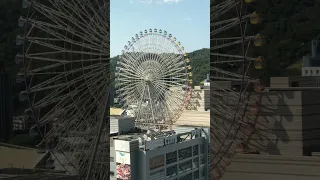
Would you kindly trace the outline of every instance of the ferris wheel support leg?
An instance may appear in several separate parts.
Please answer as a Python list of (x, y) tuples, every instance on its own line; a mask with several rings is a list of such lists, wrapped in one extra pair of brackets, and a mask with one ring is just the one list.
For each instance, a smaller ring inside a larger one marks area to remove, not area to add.
[(142, 93), (138, 107), (138, 111), (136, 115), (136, 119), (137, 121), (141, 113), (141, 109), (143, 98), (145, 91), (146, 87), (144, 85)]
[(150, 89), (149, 85), (146, 86), (148, 86), (147, 90), (148, 88), (148, 94), (150, 102), (152, 117), (155, 125), (157, 123), (155, 119), (155, 116), (154, 115), (152, 103), (153, 103), (151, 98)]
[(109, 98), (109, 92), (108, 92), (104, 99), (105, 99), (102, 105), (103, 110), (102, 115), (100, 119), (98, 131), (98, 136), (97, 134), (96, 140), (94, 146), (93, 152), (89, 163), (89, 166), (86, 178), (86, 180), (88, 180), (90, 179), (93, 166), (94, 161), (96, 156), (97, 151), (101, 136), (103, 128), (104, 128), (105, 123), (107, 119), (107, 105)]

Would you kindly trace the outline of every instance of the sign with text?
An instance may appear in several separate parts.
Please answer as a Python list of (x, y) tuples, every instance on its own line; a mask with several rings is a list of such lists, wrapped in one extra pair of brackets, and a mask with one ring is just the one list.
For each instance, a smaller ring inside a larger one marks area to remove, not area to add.
[(194, 129), (196, 130), (192, 130), (191, 133), (192, 136), (199, 135), (201, 134), (201, 130), (199, 129)]
[(172, 144), (178, 143), (177, 142), (177, 136), (176, 135), (172, 135), (165, 138), (165, 145)]
[(116, 162), (119, 163), (126, 164), (130, 164), (130, 153), (117, 151), (116, 154)]

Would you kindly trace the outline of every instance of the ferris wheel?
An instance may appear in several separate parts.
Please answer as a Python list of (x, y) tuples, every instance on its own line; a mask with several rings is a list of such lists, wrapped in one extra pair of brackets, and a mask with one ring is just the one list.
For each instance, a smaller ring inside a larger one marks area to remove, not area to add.
[(191, 97), (192, 74), (191, 69), (190, 60), (187, 56), (181, 43), (165, 31), (160, 29), (150, 29), (142, 31), (134, 36), (125, 46), (119, 61), (117, 61), (116, 74), (117, 92), (121, 100), (125, 107), (132, 105), (137, 107), (134, 115), (136, 119), (136, 125), (142, 128), (163, 129), (171, 125), (179, 116), (187, 105)]
[(16, 56), (16, 63), (21, 64), (22, 68), (16, 80), (25, 84), (25, 90), (21, 92), (20, 97), (21, 101), (27, 101), (30, 107), (26, 111), (27, 117), (35, 121), (38, 132), (43, 136), (43, 140), (37, 147), (49, 150), (52, 156), (51, 164), (46, 164), (51, 168), (65, 171), (70, 174), (77, 174), (83, 179), (107, 179), (109, 175), (109, 122), (107, 117), (109, 110), (107, 106), (109, 87), (111, 82), (109, 72), (109, 5), (107, 1), (99, 0), (94, 1), (86, 0), (71, 1), (67, 0), (50, 0), (46, 1), (34, 0), (23, 0), (22, 5), (24, 14), (19, 20), (19, 25), (23, 30), (23, 34), (18, 35), (16, 43), (22, 46), (22, 53)]
[(261, 19), (259, 14), (255, 12), (248, 13), (246, 9), (254, 0), (219, 0), (211, 2), (211, 44), (213, 44), (211, 51), (211, 111), (211, 150), (210, 179), (220, 179), (226, 170), (232, 159), (236, 153), (251, 153), (255, 150), (249, 148), (250, 138), (255, 132), (255, 122), (253, 117), (258, 115), (260, 107), (259, 102), (249, 96), (255, 91), (260, 93), (264, 88), (262, 81), (254, 78), (258, 72), (255, 71), (262, 69), (264, 64), (262, 57), (257, 57), (254, 53), (254, 47), (262, 46), (264, 42), (263, 38), (260, 34), (254, 35), (250, 35), (250, 26), (260, 23)]

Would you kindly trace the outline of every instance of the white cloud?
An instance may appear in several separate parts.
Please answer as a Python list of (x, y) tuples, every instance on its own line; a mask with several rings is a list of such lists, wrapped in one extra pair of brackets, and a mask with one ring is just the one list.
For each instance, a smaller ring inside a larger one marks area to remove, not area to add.
[(134, 2), (134, 1), (138, 1), (139, 3), (146, 4), (151, 4), (155, 2), (155, 3), (160, 4), (171, 4), (175, 3), (176, 4), (181, 2), (182, 1), (184, 0), (131, 0), (129, 1), (132, 5)]
[(159, 0), (155, 3), (160, 4), (164, 3), (171, 4), (176, 3), (176, 4), (184, 0)]
[(140, 3), (147, 4), (151, 4), (153, 0), (140, 0)]
[(193, 19), (191, 17), (187, 17), (183, 19), (186, 21), (189, 21)]

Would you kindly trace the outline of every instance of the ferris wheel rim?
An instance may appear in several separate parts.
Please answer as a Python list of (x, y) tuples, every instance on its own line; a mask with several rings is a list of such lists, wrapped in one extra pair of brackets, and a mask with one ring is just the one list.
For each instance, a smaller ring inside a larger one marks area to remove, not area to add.
[[(27, 99), (29, 106), (29, 108), (31, 112), (33, 117), (36, 124), (35, 125), (38, 132), (44, 141), (46, 144), (47, 142), (47, 137), (43, 134), (38, 125), (39, 123), (37, 117), (36, 119), (35, 110), (33, 104), (31, 101), (29, 89), (29, 85), (27, 81), (27, 72), (26, 68), (24, 68), (24, 79), (23, 81), (26, 88), (26, 93), (28, 94)], [(28, 26), (26, 25), (24, 28), (24, 35), (23, 39), (22, 52), (23, 60), (22, 65), (23, 67), (26, 67), (26, 49), (28, 45), (26, 44), (27, 38)], [(70, 171), (67, 169), (56, 155), (52, 149), (48, 149), (48, 150), (62, 167), (68, 172)], [(27, 13), (26, 23), (27, 25), (29, 20), (29, 19), (34, 0), (30, 0), (30, 2)], [(31, 30), (32, 26), (30, 29)]]
[[(222, 161), (226, 163), (224, 159), (227, 153), (231, 153), (230, 148), (236, 143), (237, 137), (240, 132), (242, 127), (241, 123), (245, 117), (245, 113), (247, 112), (248, 104), (245, 104), (245, 109), (240, 109), (240, 103), (239, 103), (242, 99), (242, 95), (249, 96), (244, 93), (248, 92), (248, 88), (252, 85), (252, 82), (258, 82), (255, 80), (251, 80), (249, 79), (250, 83), (246, 82), (249, 80), (245, 76), (247, 74), (245, 69), (243, 69), (240, 82), (241, 84), (241, 90), (236, 94), (239, 94), (238, 99), (238, 103), (236, 103), (235, 108), (234, 115), (232, 119), (229, 120), (233, 122), (228, 122), (229, 127), (225, 128), (222, 136), (226, 139), (221, 139), (221, 143), (218, 139), (219, 143), (218, 147), (214, 148), (211, 147), (211, 151), (215, 152), (213, 157), (210, 158), (217, 159), (212, 161), (211, 166), (211, 170), (218, 167), (219, 165), (222, 166), (220, 163)], [(240, 31), (241, 40), (238, 42), (242, 47), (240, 52), (242, 52), (242, 63), (243, 65), (247, 62), (247, 54), (245, 54), (245, 50), (244, 46), (245, 42), (245, 34), (243, 31), (244, 29), (240, 27), (246, 22), (241, 21), (243, 15), (238, 12), (242, 10), (244, 1), (235, 1), (234, 4), (241, 3), (241, 9), (239, 10), (235, 4), (228, 11), (236, 8), (239, 21), (239, 25), (236, 26), (239, 27)], [(224, 173), (219, 167), (217, 172), (213, 171), (209, 174), (211, 175), (219, 177)], [(241, 113), (241, 120), (236, 119), (239, 112), (245, 112), (243, 113)], [(225, 3), (229, 3), (234, 2), (230, 0), (231, 1), (226, 1), (221, 3), (221, 4)], [(217, 135), (212, 134), (211, 138), (215, 139)], [(214, 125), (211, 122), (211, 126), (215, 126), (218, 124)], [(233, 158), (228, 155), (227, 159), (228, 158)], [(210, 112), (214, 114), (216, 112)], [(239, 123), (235, 121), (240, 121)], [(248, 62), (251, 63), (251, 61)], [(228, 136), (231, 135), (231, 137)], [(232, 129), (232, 134), (231, 132)]]
[[(164, 33), (159, 32), (155, 32), (156, 30), (155, 28), (155, 31), (149, 32), (143, 34), (141, 30), (140, 32), (140, 36), (134, 39), (135, 40), (131, 43), (129, 40), (129, 44), (127, 47), (126, 45), (123, 51), (122, 49), (122, 54), (120, 57), (120, 62), (124, 53), (130, 52), (139, 41), (143, 41), (145, 38), (152, 37), (156, 36), (157, 37), (163, 38), (164, 41), (167, 41), (172, 44), (177, 51), (180, 58), (181, 59), (183, 60), (183, 66), (185, 67), (187, 67), (187, 63), (188, 62), (184, 61), (186, 57), (185, 58), (185, 53), (181, 47), (180, 46), (180, 42), (176, 43), (176, 38), (172, 37), (172, 35), (171, 34), (167, 34), (165, 30)], [(186, 68), (184, 70), (186, 83), (182, 86), (189, 87), (190, 87), (190, 85), (187, 80), (189, 78), (188, 71), (188, 69)], [(186, 97), (184, 101), (184, 103), (190, 102), (188, 97), (192, 94), (188, 93), (189, 92), (191, 88), (185, 88), (189, 91), (185, 91)], [(121, 82), (121, 78), (118, 72), (117, 74), (117, 83)], [(119, 96), (119, 97), (123, 99), (121, 92)], [(184, 105), (179, 109), (181, 109), (180, 112), (184, 107), (186, 105)], [(118, 87), (120, 86), (122, 85), (118, 85)]]
[[(20, 45), (22, 46), (22, 57), (23, 74), (24, 76), (22, 82), (26, 89), (20, 92), (26, 94), (25, 99), (28, 103), (29, 108), (27, 110), (31, 113), (29, 117), (34, 121), (40, 136), (42, 137), (42, 141), (46, 143), (48, 140), (52, 140), (51, 136), (44, 135), (40, 129), (40, 126), (47, 125), (48, 123), (48, 119), (41, 123), (42, 117), (36, 114), (40, 106), (41, 109), (49, 104), (41, 105), (37, 108), (37, 102), (44, 99), (37, 99), (39, 100), (32, 99), (37, 91), (32, 92), (32, 87), (40, 84), (41, 82), (37, 83), (36, 81), (32, 86), (29, 80), (35, 76), (38, 76), (31, 73), (32, 68), (26, 68), (34, 62), (30, 61), (34, 59), (28, 55), (28, 48), (34, 45), (28, 37), (28, 33), (37, 29), (32, 24), (32, 16), (35, 12), (40, 13), (34, 6), (35, 0), (25, 0), (21, 3), (29, 3), (27, 6), (23, 4), (23, 8), (28, 8), (27, 14), (24, 22), (25, 26), (23, 27), (24, 31), (22, 42), (20, 41)], [(57, 147), (47, 149), (53, 156), (54, 159), (60, 164), (62, 168), (68, 172), (70, 171), (65, 163), (69, 162), (71, 162), (66, 155), (62, 154), (65, 158), (66, 162), (62, 163), (61, 159), (55, 154), (60, 152), (58, 152)], [(94, 97), (96, 96), (92, 93), (92, 89), (88, 87), (89, 86), (88, 82), (87, 84), (88, 77), (84, 77), (82, 80), (86, 82), (84, 86), (87, 87), (87, 96)], [(100, 51), (99, 54), (99, 61), (102, 65), (102, 61), (105, 61), (106, 59), (100, 57), (105, 57), (104, 53)], [(99, 69), (98, 71), (105, 75), (102, 78), (108, 80), (108, 84), (110, 79), (107, 77), (108, 73)], [(43, 30), (43, 35), (33, 35), (40, 38), (42, 36), (46, 37), (50, 32)], [(77, 168), (75, 168), (74, 164), (70, 164), (77, 170), (83, 169), (82, 164)], [(81, 70), (80, 74), (86, 74), (85, 70)], [(77, 85), (74, 83), (70, 85), (69, 90), (72, 85), (76, 88)], [(66, 68), (63, 65), (62, 70), (66, 72)], [(80, 43), (86, 41), (81, 38)], [(80, 45), (83, 52), (85, 47), (81, 46)], [(72, 74), (72, 80), (76, 77)], [(98, 43), (104, 44), (103, 40)], [(48, 65), (43, 65), (40, 67), (45, 67)], [(77, 151), (72, 151), (72, 153), (77, 153)], [(86, 159), (85, 155), (81, 158)], [(66, 46), (65, 41), (64, 42), (63, 46)], [(70, 78), (68, 80), (65, 82), (70, 82)], [(84, 67), (83, 63), (80, 68)], [(55, 92), (54, 88), (51, 92)], [(63, 76), (61, 79), (65, 80)], [(65, 147), (58, 147), (63, 149)], [(62, 91), (68, 90), (67, 88)], [(68, 23), (72, 23), (69, 20)], [(64, 31), (63, 33), (69, 33)], [(69, 51), (64, 53), (70, 53)], [(94, 67), (88, 67), (91, 69)], [(39, 145), (38, 148), (42, 148)], [(69, 136), (64, 136), (65, 138)], [(46, 116), (47, 114), (43, 115)], [(75, 102), (75, 100), (72, 101)]]

